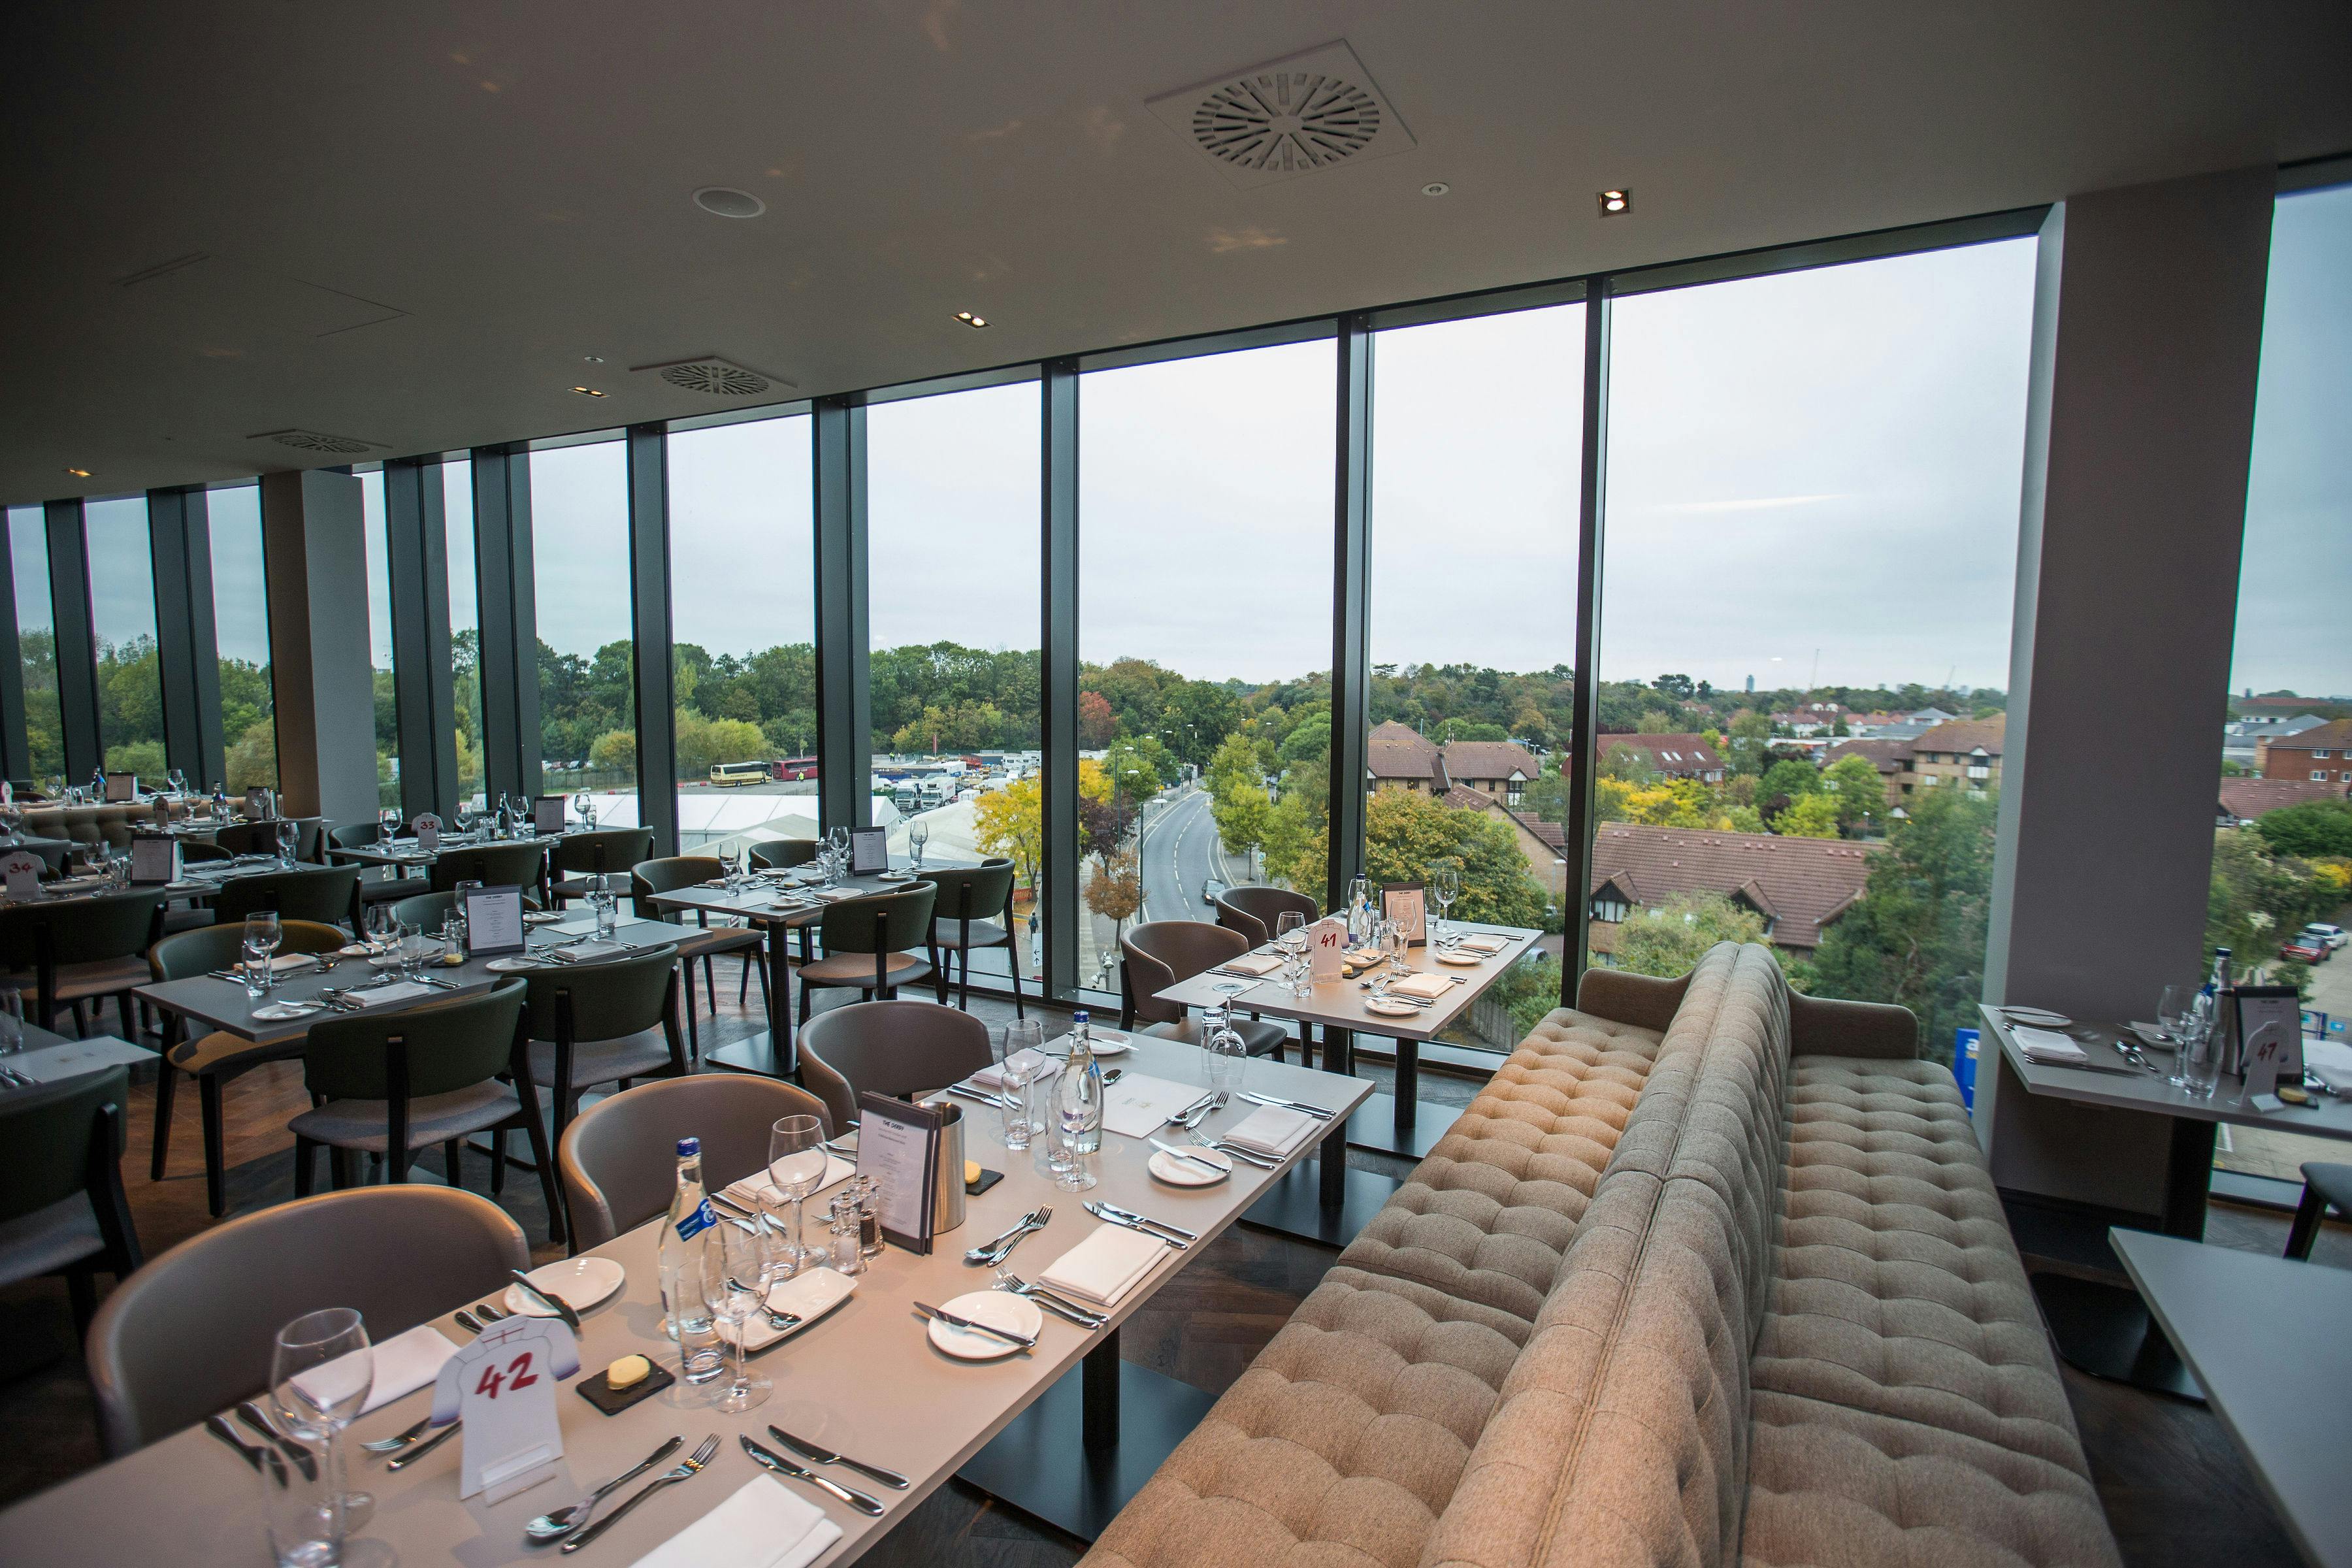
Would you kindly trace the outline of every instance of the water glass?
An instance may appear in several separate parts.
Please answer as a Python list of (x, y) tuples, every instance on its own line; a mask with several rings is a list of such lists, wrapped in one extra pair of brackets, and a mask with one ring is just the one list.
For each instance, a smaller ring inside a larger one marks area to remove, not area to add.
[(614, 893), (600, 880), (598, 887), (591, 893), (589, 900), (593, 910), (596, 934), (599, 939), (609, 939), (614, 936), (617, 926), (617, 899)]
[(2176, 984), (2164, 987), (2158, 1008), (2157, 1022), (2158, 1030), (2165, 1039), (2178, 1047), (2187, 1029), (2200, 987), (2192, 984)]
[(760, 1230), (724, 1223), (709, 1226), (703, 1233), (701, 1284), (704, 1300), (715, 1319), (726, 1326), (723, 1337), (732, 1345), (732, 1377), (719, 1385), (714, 1407), (723, 1413), (740, 1414), (762, 1405), (772, 1388), (769, 1379), (749, 1368), (745, 1356), (745, 1340), (752, 1315), (764, 1309), (767, 1291), (775, 1276)]
[[(374, 1498), (347, 1489), (341, 1433), (363, 1407), (374, 1376), (373, 1352), (360, 1311), (348, 1308), (331, 1308), (299, 1316), (279, 1330), (274, 1342), (268, 1394), (270, 1405), (282, 1428), (324, 1455), (319, 1468), (327, 1507), (334, 1515), (336, 1539), (372, 1518)], [(282, 1562), (331, 1563), (339, 1560), (338, 1551), (323, 1556), (288, 1553), (287, 1544), (278, 1542), (273, 1520), (273, 1542)], [(301, 1516), (315, 1517), (316, 1508), (304, 1508)]]
[(0, 984), (0, 1055), (22, 1051), (25, 1044), (25, 1025), (23, 998), (20, 987), (14, 984)]
[(2172, 1081), (2192, 1099), (2210, 1099), (2215, 1093), (2221, 1074), (2221, 1059), (2227, 1047), (2229, 1031), (2218, 1014), (2207, 1021), (2201, 1030), (2193, 1026), (2186, 1029), (2177, 1051), (2177, 1072)]
[(280, 1568), (330, 1568), (343, 1562), (345, 1539), (352, 1527), (335, 1492), (330, 1442), (326, 1437), (297, 1432), (288, 1439), (310, 1458), (307, 1467), (288, 1460), (273, 1445), (264, 1445), (265, 1460), (258, 1469), (262, 1515), (274, 1563)]
[(845, 1194), (833, 1199), (829, 1206), (830, 1266), (842, 1275), (854, 1277), (866, 1271), (866, 1266), (861, 1242), (861, 1218), (856, 1199), (853, 1194)]
[(243, 927), (242, 949), (247, 973), (247, 986), (249, 995), (265, 993), (275, 984), (271, 961), (282, 941), (282, 930), (278, 914), (273, 910), (257, 910), (246, 916)]
[(431, 963), (439, 954), (441, 943), (436, 939), (419, 932), (402, 936), (398, 953), (402, 975), (410, 982), (420, 982)]
[(1203, 1084), (1210, 1090), (1229, 1098), (1242, 1091), (1247, 1058), (1245, 1046), (1240, 1035), (1231, 1026), (1229, 1016), (1223, 1010), (1212, 1010), (1203, 1019)]
[(776, 1278), (788, 1278), (805, 1268), (823, 1265), (824, 1256), (803, 1244), (802, 1225), (804, 1200), (820, 1185), (829, 1162), (821, 1121), (813, 1115), (793, 1115), (780, 1119), (772, 1124), (768, 1173), (776, 1189), (793, 1205), (790, 1235), (774, 1248)]
[(292, 869), (296, 862), (296, 854), (299, 840), (299, 829), (298, 824), (289, 819), (282, 819), (277, 824), (276, 835), (281, 868)]

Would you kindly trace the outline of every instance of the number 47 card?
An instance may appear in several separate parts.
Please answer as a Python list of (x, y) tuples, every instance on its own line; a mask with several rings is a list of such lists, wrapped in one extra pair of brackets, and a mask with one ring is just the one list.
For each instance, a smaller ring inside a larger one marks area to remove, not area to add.
[(438, 1426), (462, 1418), (465, 1426), (459, 1496), (464, 1499), (495, 1488), (494, 1501), (527, 1489), (563, 1453), (554, 1385), (579, 1371), (576, 1340), (560, 1319), (515, 1316), (498, 1321), (454, 1354), (443, 1367), (436, 1382), (432, 1420)]

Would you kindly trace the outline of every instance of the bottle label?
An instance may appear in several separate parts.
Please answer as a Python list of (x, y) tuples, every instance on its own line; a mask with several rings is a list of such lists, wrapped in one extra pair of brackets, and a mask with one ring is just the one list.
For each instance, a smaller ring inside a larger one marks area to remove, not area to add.
[(716, 1214), (706, 1197), (694, 1210), (678, 1220), (676, 1228), (680, 1239), (690, 1239), (716, 1223)]

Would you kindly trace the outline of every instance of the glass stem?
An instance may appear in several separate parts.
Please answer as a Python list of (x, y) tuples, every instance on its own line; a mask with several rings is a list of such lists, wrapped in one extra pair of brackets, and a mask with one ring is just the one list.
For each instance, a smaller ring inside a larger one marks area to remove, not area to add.
[(803, 1242), (802, 1220), (805, 1196), (796, 1194), (793, 1198), (792, 1243), (791, 1253), (796, 1270), (804, 1260), (806, 1254)]

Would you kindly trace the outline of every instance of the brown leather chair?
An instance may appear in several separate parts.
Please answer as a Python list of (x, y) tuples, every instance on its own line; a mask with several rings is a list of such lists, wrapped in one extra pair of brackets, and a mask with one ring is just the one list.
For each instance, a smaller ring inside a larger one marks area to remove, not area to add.
[[(1240, 933), (1222, 926), (1190, 921), (1161, 921), (1134, 926), (1121, 935), (1121, 1026), (1131, 1030), (1141, 1021), (1146, 1034), (1196, 1044), (1200, 1041), (1200, 1026), (1183, 1005), (1159, 1000), (1155, 994), (1247, 952), (1252, 944)], [(1264, 1019), (1232, 1017), (1231, 1022), (1249, 1055), (1280, 1057), (1289, 1036), (1281, 1025)]]
[(706, 1189), (723, 1187), (762, 1168), (768, 1163), (772, 1123), (787, 1115), (816, 1115), (830, 1137), (835, 1129), (822, 1100), (803, 1089), (764, 1077), (745, 1074), (714, 1073), (648, 1081), (606, 1098), (583, 1111), (566, 1129), (558, 1150), (562, 1189), (570, 1216), (572, 1252), (604, 1244), (628, 1228), (665, 1214), (675, 1192), (676, 1142), (686, 1136), (700, 1140)]
[(1308, 925), (1321, 918), (1321, 911), (1312, 897), (1296, 890), (1261, 886), (1232, 887), (1216, 897), (1217, 924), (1240, 932), (1253, 947), (1264, 946), (1274, 941), (1280, 914), (1298, 912)]
[(992, 1064), (987, 1026), (970, 1014), (926, 1001), (910, 999), (863, 1002), (827, 1010), (804, 1026), (799, 1045), (803, 1080), (828, 1107), (835, 1129), (858, 1121), (857, 1095), (869, 1092), (905, 1098), (958, 1082)]
[(495, 1204), (470, 1193), (427, 1184), (356, 1189), (280, 1204), (225, 1222), (184, 1241), (138, 1270), (106, 1300), (92, 1327), (86, 1353), (107, 1453), (117, 1458), (202, 1419), (267, 1386), (277, 1330), (303, 1313), (338, 1305), (360, 1310), (371, 1339), (378, 1342), (507, 1286), (509, 1270), (530, 1267), (523, 1232)]

